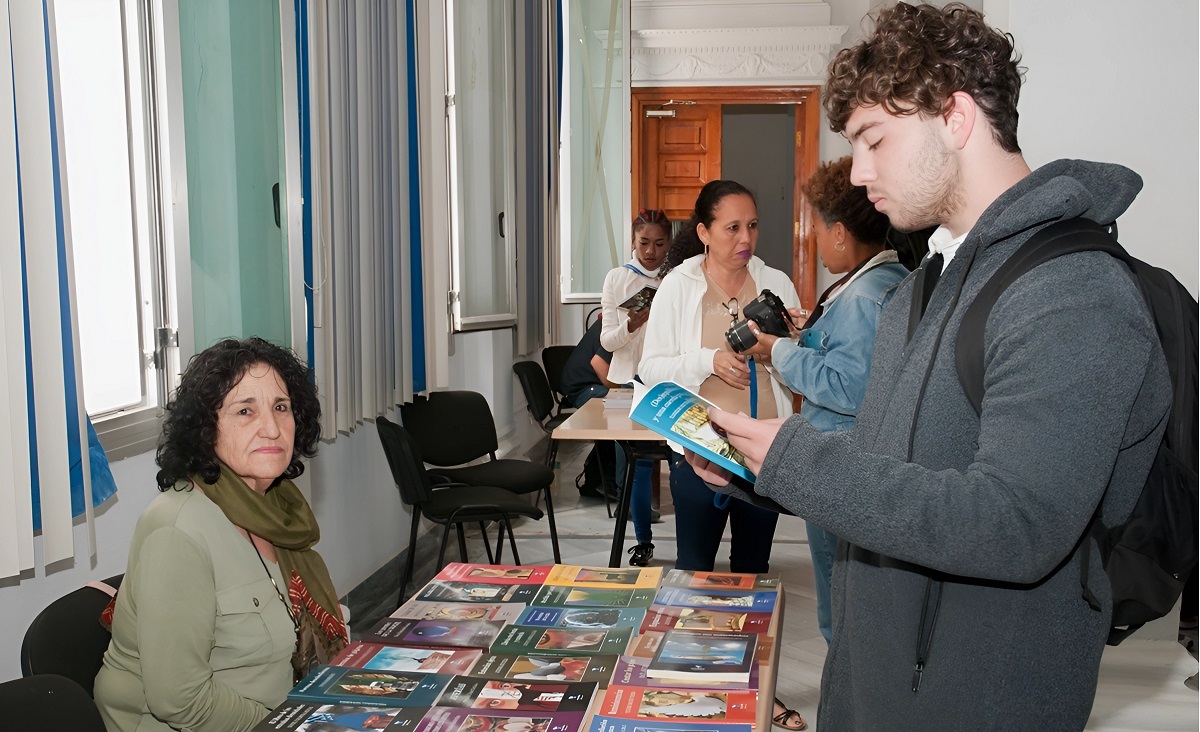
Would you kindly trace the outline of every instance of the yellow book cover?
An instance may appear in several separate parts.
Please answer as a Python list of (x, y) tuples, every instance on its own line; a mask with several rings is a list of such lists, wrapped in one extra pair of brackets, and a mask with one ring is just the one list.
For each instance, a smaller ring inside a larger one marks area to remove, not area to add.
[(653, 589), (659, 586), (662, 576), (662, 567), (628, 568), (593, 567), (561, 564), (552, 567), (543, 584), (548, 585), (586, 588), (609, 589)]

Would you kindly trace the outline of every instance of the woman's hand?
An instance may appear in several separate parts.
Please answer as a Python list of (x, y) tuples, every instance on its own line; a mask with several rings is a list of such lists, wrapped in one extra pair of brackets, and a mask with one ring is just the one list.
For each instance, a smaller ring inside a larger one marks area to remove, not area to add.
[(753, 320), (747, 320), (748, 326), (756, 339), (755, 344), (749, 348), (743, 351), (743, 355), (756, 357), (757, 361), (765, 365), (770, 363), (771, 352), (775, 343), (779, 338), (776, 336), (762, 331)]
[(750, 371), (742, 356), (728, 351), (721, 350), (716, 352), (713, 363), (713, 373), (724, 382), (737, 389), (746, 389), (750, 382)]
[(648, 319), (649, 315), (649, 308), (645, 308), (640, 310), (630, 311), (626, 326), (628, 332), (632, 333), (644, 326)]
[(710, 406), (708, 413), (710, 421), (718, 433), (722, 434), (731, 445), (742, 453), (745, 459), (745, 464), (755, 475), (759, 475), (763, 463), (772, 443), (786, 420), (781, 418), (758, 420), (742, 414), (735, 414)]

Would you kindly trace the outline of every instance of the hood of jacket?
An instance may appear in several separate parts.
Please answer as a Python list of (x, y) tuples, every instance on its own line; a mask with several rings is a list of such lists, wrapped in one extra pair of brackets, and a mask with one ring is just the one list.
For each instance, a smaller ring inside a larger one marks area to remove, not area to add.
[(1143, 186), (1142, 179), (1138, 174), (1121, 165), (1069, 159), (1060, 159), (1037, 168), (998, 198), (988, 207), (972, 229), (970, 239), (981, 241), (983, 245), (1002, 240), (1035, 226), (1069, 218), (1083, 217), (1101, 224), (1111, 223), (1126, 211)]

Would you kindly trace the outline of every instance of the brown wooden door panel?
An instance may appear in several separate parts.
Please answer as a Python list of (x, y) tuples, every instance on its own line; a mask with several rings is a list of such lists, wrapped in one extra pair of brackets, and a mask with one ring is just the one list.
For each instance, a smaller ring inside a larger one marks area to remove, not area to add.
[(639, 158), (641, 180), (635, 183), (635, 197), (640, 195), (642, 200), (635, 208), (648, 207), (661, 209), (673, 220), (689, 218), (696, 196), (707, 181), (720, 177), (721, 133), (721, 105), (681, 105), (672, 107), (676, 117), (641, 117), (640, 123), (644, 154)]
[[(727, 104), (796, 104), (795, 153), (795, 176), (793, 188), (793, 280), (804, 308), (815, 307), (817, 258), (809, 213), (800, 193), (801, 184), (815, 171), (819, 161), (819, 107), (816, 87), (671, 87), (667, 88), (636, 88), (632, 90), (632, 171), (631, 180), (633, 211), (643, 207), (662, 208), (672, 220), (685, 220), (690, 216), (697, 195), (705, 183), (721, 177), (721, 106)], [(645, 117), (647, 110), (674, 110), (675, 117)]]

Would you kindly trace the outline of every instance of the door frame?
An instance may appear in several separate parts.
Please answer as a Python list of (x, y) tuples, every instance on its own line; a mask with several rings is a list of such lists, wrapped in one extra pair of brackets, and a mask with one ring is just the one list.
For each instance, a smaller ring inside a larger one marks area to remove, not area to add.
[(801, 187), (819, 166), (819, 137), (820, 127), (819, 86), (776, 87), (764, 86), (669, 87), (636, 87), (631, 89), (631, 178), (632, 210), (637, 210), (643, 197), (641, 189), (643, 152), (642, 127), (646, 109), (661, 109), (670, 100), (685, 100), (718, 105), (787, 104), (796, 105), (794, 154), (792, 278), (803, 307), (810, 310), (817, 304), (817, 261), (815, 237), (808, 208), (802, 203)]

